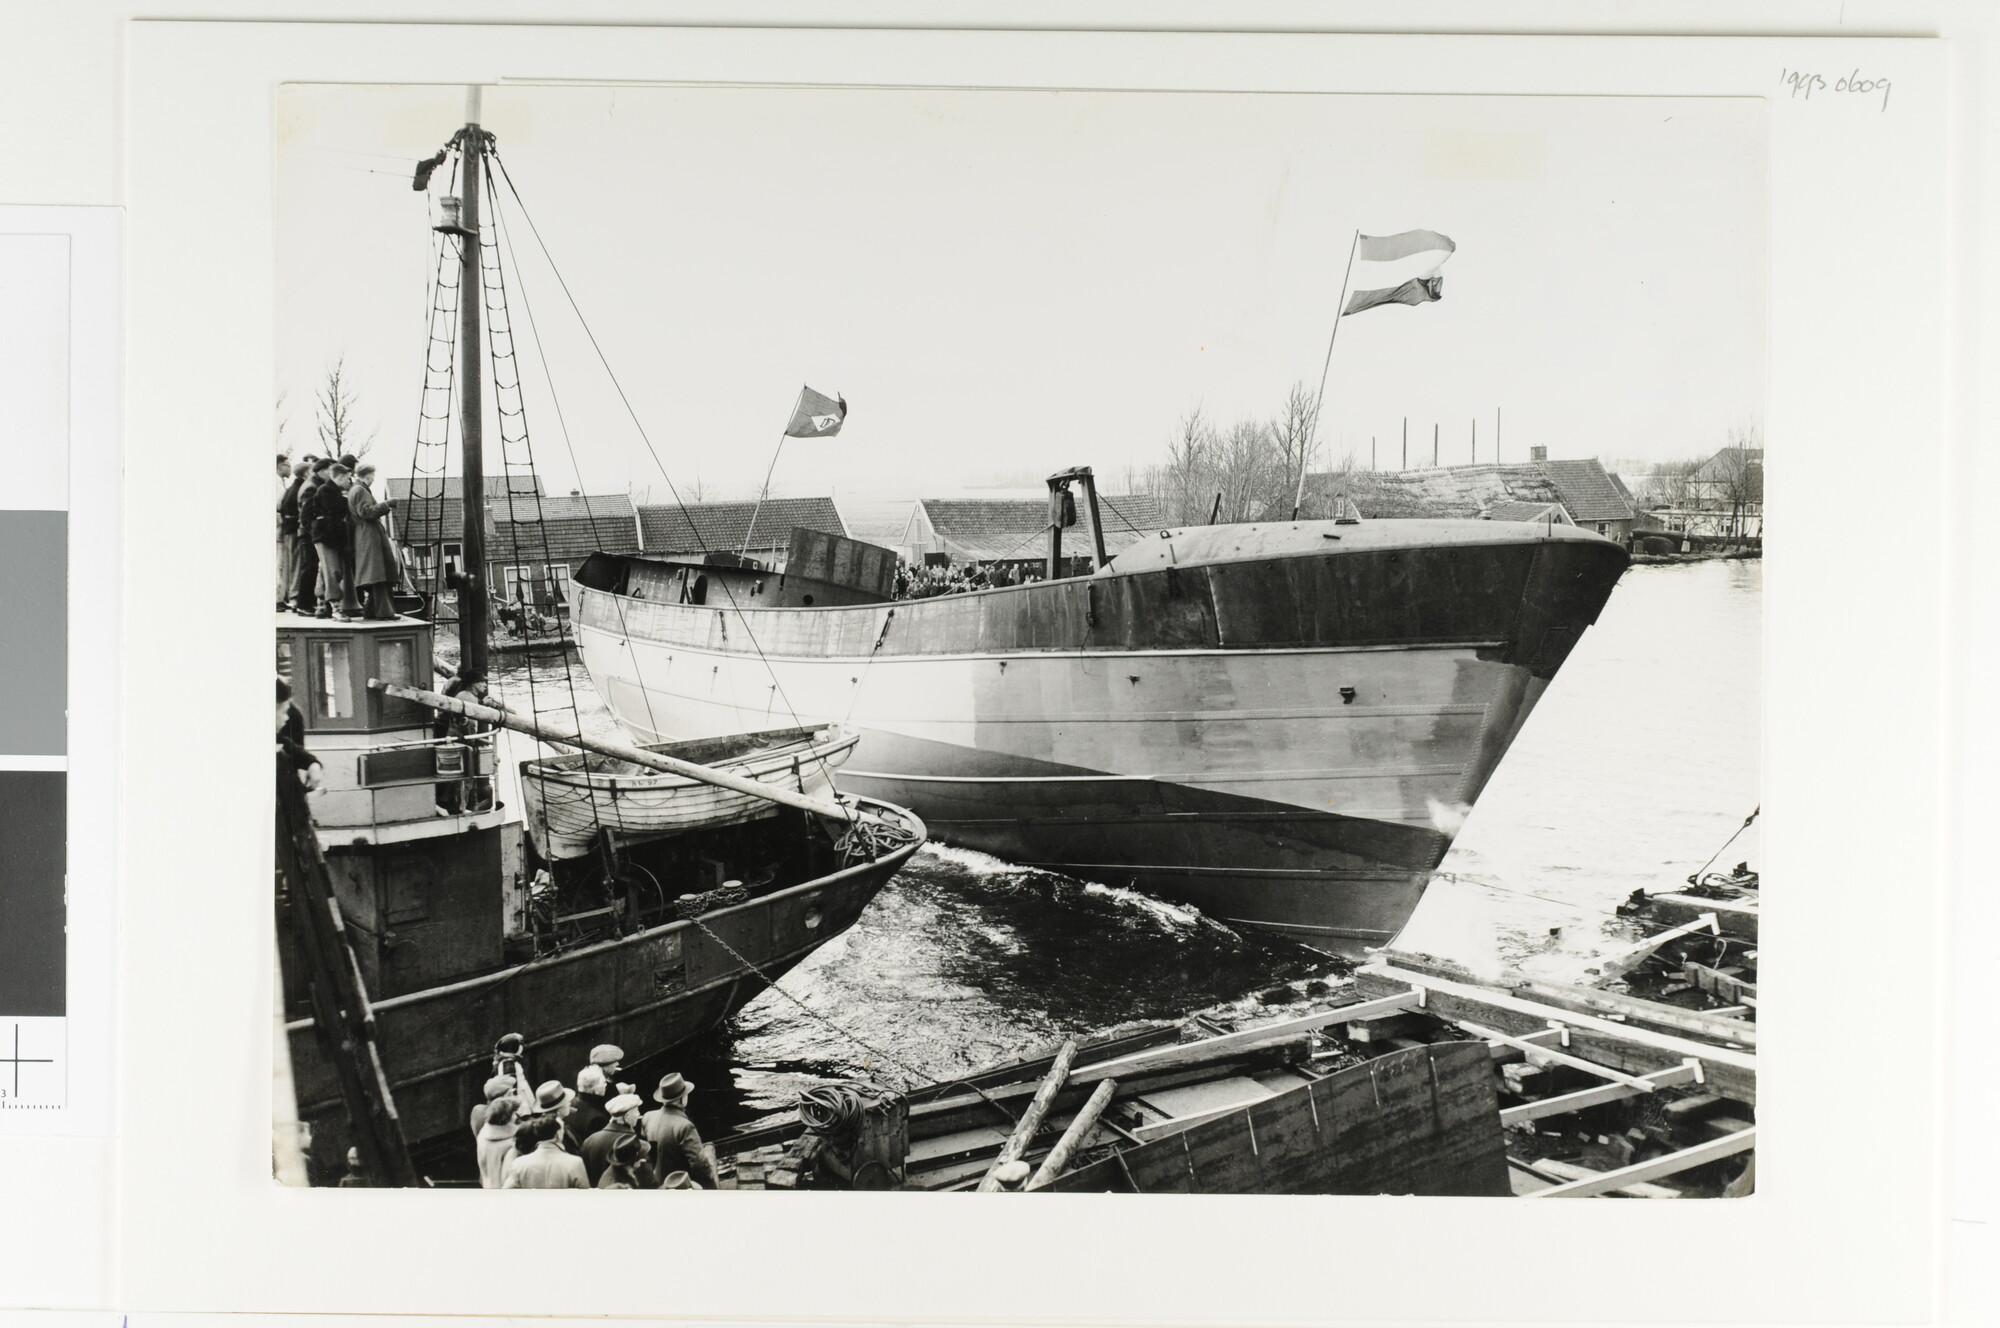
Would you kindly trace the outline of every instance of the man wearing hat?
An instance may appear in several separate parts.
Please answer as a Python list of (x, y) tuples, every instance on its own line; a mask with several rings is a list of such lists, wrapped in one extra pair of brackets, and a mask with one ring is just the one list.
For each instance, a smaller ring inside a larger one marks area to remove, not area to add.
[[(622, 1094), (611, 1099), (606, 1105), (609, 1115), (606, 1126), (585, 1138), (581, 1152), (587, 1174), (595, 1186), (603, 1187), (603, 1177), (625, 1139), (644, 1145), (637, 1132), (643, 1102), (637, 1095)], [(645, 1171), (651, 1182), (643, 1188), (657, 1188), (657, 1175), (647, 1166)]]
[(627, 1135), (639, 1137), (639, 1121), (643, 1102), (637, 1095), (626, 1093), (612, 1097), (606, 1105), (607, 1119), (604, 1127), (590, 1134), (584, 1141), (581, 1151), (590, 1178), (595, 1183), (609, 1164), (610, 1155), (620, 1138)]
[(487, 1120), (492, 1103), (498, 1099), (514, 1094), (516, 1082), (511, 1076), (495, 1075), (486, 1081), (483, 1088), (483, 1100), (471, 1109), (469, 1120), (470, 1128), (475, 1137), (479, 1136)]
[(642, 1118), (642, 1133), (651, 1146), (654, 1168), (665, 1177), (682, 1170), (701, 1186), (712, 1189), (716, 1187), (716, 1174), (712, 1156), (702, 1141), (686, 1110), (694, 1085), (677, 1073), (669, 1073), (660, 1080), (653, 1099), (662, 1105)]
[(596, 1188), (613, 1189), (659, 1189), (657, 1178), (645, 1160), (646, 1143), (635, 1134), (627, 1133), (619, 1136), (609, 1155), (608, 1164), (596, 1184)]
[(610, 1118), (605, 1099), (613, 1095), (612, 1088), (613, 1077), (621, 1067), (623, 1053), (620, 1048), (609, 1044), (600, 1044), (592, 1049), (589, 1064), (579, 1071), (576, 1084), (578, 1104), (570, 1129), (576, 1139), (584, 1141), (604, 1127)]

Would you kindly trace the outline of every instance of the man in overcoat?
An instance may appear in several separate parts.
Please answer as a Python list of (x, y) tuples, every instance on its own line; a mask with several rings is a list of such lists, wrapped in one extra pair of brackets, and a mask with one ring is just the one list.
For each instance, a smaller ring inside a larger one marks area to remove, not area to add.
[(355, 472), (355, 479), (346, 496), (353, 533), (354, 561), (353, 581), (365, 596), (365, 616), (370, 619), (388, 619), (396, 616), (389, 597), (393, 586), (400, 578), (400, 571), (393, 546), (388, 536), (384, 519), (393, 509), (392, 504), (377, 500), (371, 491), (376, 469), (372, 464), (362, 464)]
[(716, 1172), (712, 1156), (686, 1111), (694, 1086), (677, 1073), (669, 1073), (661, 1079), (653, 1098), (662, 1105), (642, 1118), (642, 1133), (652, 1148), (652, 1159), (656, 1172), (663, 1176), (683, 1170), (704, 1188), (716, 1189)]

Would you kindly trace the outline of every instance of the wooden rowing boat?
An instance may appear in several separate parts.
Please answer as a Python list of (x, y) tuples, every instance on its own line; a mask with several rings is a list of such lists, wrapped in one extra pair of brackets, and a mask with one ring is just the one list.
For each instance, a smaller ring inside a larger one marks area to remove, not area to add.
[[(754, 795), (639, 766), (633, 762), (592, 752), (523, 762), (521, 783), (531, 836), (538, 851), (551, 862), (582, 857), (594, 851), (607, 830), (622, 844), (776, 816), (778, 805)], [(859, 736), (838, 726), (777, 729), (696, 741), (648, 745), (644, 750), (728, 772), (767, 786), (822, 797), (831, 791), (832, 772), (848, 758)]]

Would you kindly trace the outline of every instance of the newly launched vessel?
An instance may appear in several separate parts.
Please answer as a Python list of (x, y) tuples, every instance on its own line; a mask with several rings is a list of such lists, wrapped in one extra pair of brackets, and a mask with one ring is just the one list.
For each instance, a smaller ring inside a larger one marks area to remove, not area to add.
[[(583, 662), (614, 716), (643, 740), (688, 739), (787, 722), (843, 722), (862, 734), (842, 784), (917, 810), (938, 838), (1028, 864), (1191, 902), (1221, 921), (1275, 930), (1334, 952), (1387, 942), (1408, 918), (1473, 803), (1629, 561), (1623, 546), (1575, 527), (1471, 520), (1291, 521), (1169, 529), (1106, 558), (1093, 479), (1087, 467), (1052, 476), (1046, 580), (921, 600), (893, 600), (893, 554), (875, 547), (797, 531), (785, 572), (598, 554), (577, 573), (576, 635)], [(1087, 571), (1068, 577), (1061, 536), (1080, 508), (1093, 536)]]

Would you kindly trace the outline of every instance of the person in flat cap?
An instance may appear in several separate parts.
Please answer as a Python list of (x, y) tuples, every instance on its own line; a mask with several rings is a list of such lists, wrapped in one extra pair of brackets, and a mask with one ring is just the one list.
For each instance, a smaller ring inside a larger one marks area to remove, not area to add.
[(507, 1075), (494, 1075), (484, 1082), (482, 1101), (471, 1109), (468, 1123), (475, 1137), (479, 1135), (488, 1118), (492, 1104), (503, 1097), (518, 1097), (516, 1080)]
[(703, 1142), (686, 1109), (695, 1086), (678, 1073), (668, 1073), (659, 1082), (653, 1099), (662, 1105), (642, 1118), (641, 1133), (651, 1146), (654, 1168), (664, 1176), (683, 1170), (704, 1187), (715, 1188), (716, 1176), (713, 1155)]
[[(636, 1095), (622, 1094), (611, 1098), (606, 1105), (608, 1116), (606, 1125), (586, 1138), (581, 1149), (587, 1174), (595, 1186), (604, 1187), (603, 1178), (621, 1144), (628, 1139), (642, 1145), (644, 1141), (637, 1133), (643, 1101)], [(648, 1166), (645, 1170), (652, 1183), (642, 1188), (656, 1188), (658, 1176)]]
[(589, 1057), (590, 1064), (599, 1068), (608, 1082), (613, 1080), (621, 1069), (624, 1056), (622, 1049), (612, 1044), (600, 1044), (592, 1048)]

